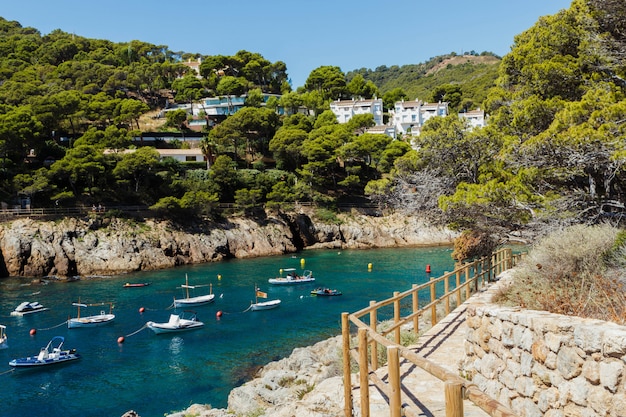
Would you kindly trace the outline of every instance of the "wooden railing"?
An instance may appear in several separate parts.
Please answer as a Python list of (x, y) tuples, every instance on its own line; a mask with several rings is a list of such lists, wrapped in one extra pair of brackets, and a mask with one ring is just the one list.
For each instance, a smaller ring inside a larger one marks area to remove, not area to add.
[[(403, 403), (401, 395), (403, 391), (399, 368), (402, 357), (444, 382), (444, 391), (447, 417), (459, 417), (463, 415), (463, 399), (467, 398), (491, 416), (496, 417), (514, 417), (513, 411), (481, 391), (469, 381), (430, 361), (401, 345), (401, 327), (412, 323), (412, 331), (419, 335), (419, 318), (429, 311), (432, 327), (438, 322), (438, 312), (444, 316), (450, 314), (451, 304), (459, 305), (503, 271), (512, 267), (517, 263), (521, 255), (514, 255), (508, 247), (494, 252), (491, 256), (461, 265), (454, 270), (420, 285), (413, 285), (411, 289), (403, 292), (394, 292), (392, 297), (379, 302), (371, 301), (368, 307), (353, 313), (342, 313), (343, 369), (345, 403), (344, 408), (346, 417), (353, 417), (353, 404), (351, 378), (351, 364), (355, 361), (359, 368), (360, 401), (361, 417), (370, 417), (369, 390), (370, 381), (388, 397), (391, 417), (417, 416), (423, 413)], [(384, 381), (374, 373), (378, 368), (378, 345), (387, 349), (388, 380)], [(386, 313), (390, 318), (390, 326), (381, 326), (378, 318)], [(357, 327), (355, 346), (351, 348), (351, 324)], [(367, 323), (362, 320), (365, 315), (369, 316)], [(393, 341), (387, 337), (393, 332)], [(406, 298), (411, 301), (403, 303)]]

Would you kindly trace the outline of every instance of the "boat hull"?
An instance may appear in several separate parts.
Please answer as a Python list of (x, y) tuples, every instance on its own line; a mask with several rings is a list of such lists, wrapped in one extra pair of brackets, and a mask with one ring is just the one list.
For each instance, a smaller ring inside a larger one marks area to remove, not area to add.
[(102, 315), (89, 316), (78, 318), (72, 318), (68, 320), (68, 328), (84, 328), (97, 327), (105, 325), (111, 323), (114, 319), (116, 315), (110, 314), (104, 314)]
[(273, 300), (269, 301), (258, 303), (251, 304), (251, 309), (252, 311), (256, 311), (267, 310), (279, 307), (281, 300)]
[(122, 286), (125, 288), (134, 288), (145, 287), (150, 285), (150, 283), (127, 283)]
[(315, 281), (315, 278), (311, 277), (307, 278), (272, 278), (268, 280), (269, 283), (275, 285), (294, 285), (299, 284), (310, 283)]
[(207, 304), (214, 302), (215, 294), (210, 294), (208, 295), (200, 296), (183, 299), (174, 299), (174, 308), (181, 308), (201, 306)]
[(334, 296), (341, 296), (342, 294), (340, 291), (327, 289), (317, 289), (312, 291), (311, 290), (311, 295), (320, 296), (325, 296), (329, 297)]
[(168, 326), (168, 323), (159, 323), (149, 322), (145, 325), (156, 334), (176, 333), (194, 330), (200, 329), (204, 327), (204, 323), (197, 321), (187, 324), (181, 320), (181, 325), (176, 327)]
[(16, 368), (21, 367), (41, 367), (45, 366), (65, 363), (79, 359), (80, 359), (80, 354), (76, 353), (68, 353), (63, 354), (58, 358), (52, 358), (40, 360), (36, 357), (30, 357), (14, 359), (9, 362), (9, 365)]

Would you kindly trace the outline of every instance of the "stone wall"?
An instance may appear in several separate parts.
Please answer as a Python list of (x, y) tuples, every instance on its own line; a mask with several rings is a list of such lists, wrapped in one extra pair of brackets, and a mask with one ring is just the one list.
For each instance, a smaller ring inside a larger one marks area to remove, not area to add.
[[(481, 390), (509, 407), (521, 416), (533, 417), (596, 416), (626, 416), (626, 327), (604, 321), (552, 314), (545, 312), (501, 307), (490, 303), (490, 297), (484, 297), (485, 302), (471, 305), (467, 312), (468, 335), (465, 348), (466, 354), (461, 369)], [(497, 285), (489, 289), (491, 295), (510, 278), (506, 272)]]

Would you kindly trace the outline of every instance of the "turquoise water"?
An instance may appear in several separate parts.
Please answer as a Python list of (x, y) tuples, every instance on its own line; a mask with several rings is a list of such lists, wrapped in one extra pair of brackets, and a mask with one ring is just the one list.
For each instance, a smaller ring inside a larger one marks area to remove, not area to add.
[[(194, 403), (210, 404), (214, 407), (224, 408), (231, 389), (251, 379), (260, 366), (289, 355), (294, 348), (309, 345), (340, 333), (340, 316), (342, 312), (354, 312), (367, 306), (370, 300), (380, 300), (427, 280), (426, 265), (430, 265), (432, 278), (454, 269), (449, 247), (362, 250), (327, 250), (305, 251), (294, 257), (290, 255), (224, 262), (65, 283), (55, 282), (43, 284), (12, 278), (0, 280), (0, 323), (8, 326), (9, 348), (0, 351), (0, 415), (7, 417), (30, 415), (51, 417), (120, 416), (131, 408), (144, 417), (154, 417), (181, 410)], [(216, 299), (211, 305), (193, 308), (206, 326), (200, 330), (174, 335), (156, 335), (146, 328), (136, 333), (149, 320), (162, 322), (168, 319), (173, 298), (183, 296), (178, 286), (184, 283), (186, 273), (191, 284), (212, 284)], [(13, 358), (34, 355), (55, 335), (65, 336), (65, 348), (76, 348), (83, 357), (78, 361), (52, 368), (11, 370), (7, 362)], [(114, 302), (116, 318), (112, 324), (92, 329), (67, 329), (62, 323), (77, 313), (71, 304), (80, 298), (83, 303)], [(295, 286), (269, 286), (267, 279), (278, 275), (281, 268), (295, 267), (300, 271), (303, 258), (304, 268), (313, 270), (317, 282)], [(256, 312), (244, 312), (254, 298), (255, 284), (272, 299), (282, 299), (278, 309)], [(21, 301), (38, 301), (51, 310), (24, 317), (11, 317), (10, 313)], [(336, 288), (344, 293), (338, 297), (314, 297), (308, 293), (317, 286)], [(140, 288), (122, 288), (124, 282), (150, 282), (151, 286)], [(118, 344), (119, 336), (126, 336), (123, 344)], [(30, 336), (30, 329), (38, 329), (34, 336)]]

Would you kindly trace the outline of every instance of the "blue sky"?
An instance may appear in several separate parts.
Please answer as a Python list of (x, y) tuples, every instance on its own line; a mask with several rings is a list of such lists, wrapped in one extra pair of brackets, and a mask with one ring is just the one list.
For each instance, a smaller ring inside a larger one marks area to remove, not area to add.
[(0, 16), (37, 29), (44, 35), (56, 29), (90, 38), (106, 39), (116, 42), (139, 40), (158, 45), (167, 45), (170, 50), (215, 55), (234, 55), (239, 49), (259, 53), (271, 62), (284, 61), (294, 88), (303, 85), (312, 70), (325, 65), (339, 66), (344, 73), (356, 69), (422, 63), (433, 57), (453, 52), (488, 51), (504, 56), (509, 52), (516, 35), (531, 27), (540, 16), (553, 14), (570, 6), (572, 0), (529, 0), (519, 1), (497, 0), (450, 0), (437, 2), (422, 0), (346, 0), (340, 1), (265, 0), (206, 0), (181, 2), (158, 0), (25, 0), (21, 1), (5, 1), (0, 8)]

